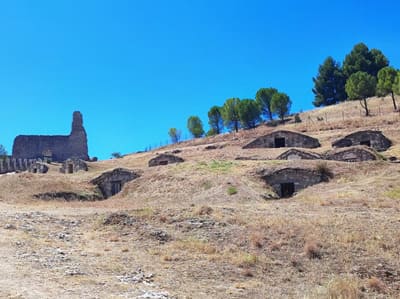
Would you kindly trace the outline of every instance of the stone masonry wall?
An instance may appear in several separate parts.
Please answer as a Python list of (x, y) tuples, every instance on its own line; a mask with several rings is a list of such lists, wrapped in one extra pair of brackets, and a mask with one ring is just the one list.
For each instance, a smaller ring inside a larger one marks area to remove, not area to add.
[(279, 138), (283, 139), (285, 144), (286, 145), (278, 147), (290, 147), (311, 148), (315, 148), (321, 146), (318, 140), (312, 137), (299, 133), (290, 131), (280, 130), (281, 131), (276, 131), (264, 136), (262, 136), (256, 139), (243, 147), (244, 149), (249, 148), (272, 148), (276, 147), (276, 139)]
[(83, 126), (83, 121), (81, 113), (77, 111), (73, 113), (73, 118), (71, 134), (67, 136), (53, 136), (31, 135), (21, 135), (16, 137), (14, 141), (12, 157), (16, 159), (34, 159), (43, 158), (43, 152), (48, 151), (52, 152), (52, 161), (62, 162), (69, 158), (76, 158), (84, 160), (89, 160), (88, 154), (87, 139), (85, 130)]

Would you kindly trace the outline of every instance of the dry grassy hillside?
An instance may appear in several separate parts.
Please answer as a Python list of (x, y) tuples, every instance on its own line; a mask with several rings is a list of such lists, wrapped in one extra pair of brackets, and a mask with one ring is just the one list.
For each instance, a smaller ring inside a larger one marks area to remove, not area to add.
[[(0, 176), (0, 298), (311, 298), (400, 298), (400, 165), (384, 159), (394, 156), (400, 158), (400, 114), (391, 111), (391, 98), (370, 99), (373, 117), (361, 117), (358, 102), (351, 102), (299, 114), (302, 123), (289, 122), (276, 128), (263, 125), (256, 129), (184, 142), (150, 152), (128, 155), (123, 158), (89, 163), (89, 171), (66, 175), (58, 172), (59, 165), (52, 164), (48, 174), (20, 173)], [(326, 166), (335, 174), (331, 180), (307, 188), (286, 199), (272, 200), (273, 191), (258, 175), (258, 170), (294, 166), (316, 169), (321, 162), (312, 160), (290, 161), (273, 160), (286, 149), (241, 149), (252, 139), (277, 129), (299, 131), (319, 139), (321, 146), (313, 151), (321, 154), (330, 149), (333, 141), (359, 129), (380, 129), (394, 144), (378, 161), (355, 163), (329, 161)], [(85, 196), (97, 193), (90, 180), (117, 166), (139, 171), (142, 176), (126, 184), (119, 194), (103, 201), (72, 201), (35, 199), (34, 195), (47, 192), (72, 192)], [(179, 150), (184, 163), (149, 168), (146, 163), (158, 153), (170, 152)], [(207, 150), (207, 145), (215, 145), (217, 149)]]

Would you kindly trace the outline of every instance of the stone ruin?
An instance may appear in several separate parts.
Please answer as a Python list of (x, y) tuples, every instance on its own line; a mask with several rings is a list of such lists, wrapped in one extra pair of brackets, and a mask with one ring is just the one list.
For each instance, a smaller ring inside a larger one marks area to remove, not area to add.
[(243, 147), (243, 149), (256, 148), (271, 148), (292, 147), (309, 148), (313, 148), (320, 147), (320, 144), (318, 140), (312, 137), (296, 132), (289, 131), (283, 130), (279, 130), (263, 136), (259, 137), (253, 141)]
[(82, 114), (76, 110), (73, 115), (72, 129), (70, 135), (64, 136), (54, 136), (32, 135), (20, 135), (15, 138), (13, 146), (12, 157), (16, 159), (34, 159), (43, 158), (43, 153), (51, 153), (51, 160), (57, 162), (62, 162), (69, 158), (75, 158), (85, 160), (89, 159), (88, 155), (87, 138), (86, 132), (83, 126), (83, 121)]
[(48, 167), (45, 163), (41, 162), (41, 160), (38, 160), (33, 163), (28, 167), (28, 171), (32, 173), (40, 173), (42, 174), (47, 173), (49, 168)]
[(291, 197), (295, 193), (299, 191), (312, 185), (317, 184), (326, 180), (323, 174), (319, 171), (310, 169), (298, 168), (283, 168), (276, 170), (262, 170), (260, 173), (261, 177), (267, 184), (271, 186), (276, 193), (280, 198), (284, 198)]
[(31, 159), (17, 159), (9, 157), (3, 157), (5, 158), (0, 158), (0, 174), (10, 173), (13, 172), (21, 172), (26, 171), (30, 169), (31, 165), (38, 163), (36, 162), (41, 162), (41, 160)]
[(280, 160), (311, 160), (322, 159), (322, 156), (316, 153), (309, 152), (297, 149), (290, 149), (281, 154), (275, 159)]
[(358, 145), (364, 145), (372, 148), (378, 151), (384, 151), (388, 149), (392, 144), (392, 143), (387, 137), (383, 135), (381, 131), (366, 130), (364, 131), (358, 131), (353, 133), (333, 142), (332, 145), (334, 147), (348, 147)]
[(119, 168), (104, 173), (98, 177), (92, 180), (91, 183), (98, 186), (102, 193), (104, 198), (108, 198), (120, 192), (122, 189), (125, 183), (140, 177), (139, 173), (127, 169)]
[(325, 156), (327, 160), (332, 160), (348, 162), (354, 162), (373, 161), (378, 159), (377, 155), (369, 148), (365, 146), (354, 146), (356, 147), (351, 147), (347, 148), (334, 150), (332, 151), (328, 151), (325, 155)]
[(169, 154), (161, 154), (156, 157), (150, 160), (149, 159), (148, 166), (151, 167), (163, 165), (168, 165), (168, 164), (184, 162), (184, 159), (181, 158), (177, 156)]
[(60, 167), (60, 172), (68, 174), (73, 173), (80, 171), (88, 171), (88, 167), (86, 163), (83, 160), (79, 159), (67, 159), (67, 160), (63, 162), (61, 169)]

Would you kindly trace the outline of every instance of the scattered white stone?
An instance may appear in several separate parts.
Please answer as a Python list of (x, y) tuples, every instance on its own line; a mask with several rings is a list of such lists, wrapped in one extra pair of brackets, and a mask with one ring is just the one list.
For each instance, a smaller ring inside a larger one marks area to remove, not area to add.
[(170, 298), (168, 292), (164, 292), (150, 291), (143, 291), (144, 293), (136, 298), (149, 299), (166, 299)]
[(4, 227), (6, 229), (16, 229), (16, 226), (12, 224), (7, 223)]
[(117, 276), (120, 282), (127, 283), (132, 283), (134, 284), (143, 283), (147, 285), (152, 285), (154, 275), (152, 273), (148, 274), (146, 274), (139, 268), (138, 270), (132, 273), (121, 276)]

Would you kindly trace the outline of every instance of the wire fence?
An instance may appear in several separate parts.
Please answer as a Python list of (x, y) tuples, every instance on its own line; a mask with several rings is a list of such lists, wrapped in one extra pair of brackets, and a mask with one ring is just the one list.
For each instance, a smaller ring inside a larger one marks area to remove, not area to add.
[[(369, 122), (372, 124), (374, 123), (371, 118), (366, 118), (365, 111), (360, 105), (355, 103), (355, 105), (345, 107), (342, 109), (337, 109), (337, 106), (330, 111), (323, 109), (322, 111), (314, 110), (309, 112), (299, 113), (301, 120), (300, 124), (308, 126), (309, 125), (317, 125), (344, 122), (352, 120), (364, 120)], [(390, 121), (400, 121), (400, 110), (394, 112), (393, 106), (386, 104), (380, 105), (370, 105), (368, 109), (369, 113), (372, 118), (381, 117), (385, 116)], [(171, 139), (165, 139), (165, 140), (153, 143), (145, 147), (143, 151), (146, 152), (159, 149), (174, 144)], [(194, 139), (188, 134), (186, 133), (181, 136), (178, 143), (188, 141)], [(290, 118), (294, 119), (294, 113)], [(263, 123), (264, 125), (268, 125), (268, 123)]]
[[(359, 118), (365, 118), (366, 114), (365, 109), (361, 108), (355, 109), (354, 108), (350, 111), (345, 110), (328, 112), (329, 111), (311, 113), (302, 119), (303, 121), (312, 123), (319, 122), (333, 122), (351, 120)], [(369, 116), (373, 117), (386, 116), (391, 116), (395, 118), (400, 118), (400, 114), (399, 111), (393, 111), (395, 109), (384, 106), (374, 107), (368, 108)]]

